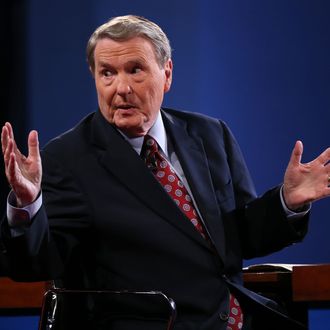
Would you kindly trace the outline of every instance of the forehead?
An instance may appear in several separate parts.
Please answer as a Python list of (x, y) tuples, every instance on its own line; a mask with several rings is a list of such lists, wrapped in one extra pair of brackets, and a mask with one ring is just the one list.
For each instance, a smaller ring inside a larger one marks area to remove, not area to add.
[(94, 57), (96, 62), (99, 60), (103, 61), (106, 60), (130, 60), (134, 59), (141, 60), (149, 61), (153, 59), (156, 60), (155, 52), (154, 47), (150, 41), (145, 38), (139, 37), (135, 37), (130, 39), (121, 41), (115, 40), (108, 38), (104, 38), (99, 40), (96, 45), (94, 52)]

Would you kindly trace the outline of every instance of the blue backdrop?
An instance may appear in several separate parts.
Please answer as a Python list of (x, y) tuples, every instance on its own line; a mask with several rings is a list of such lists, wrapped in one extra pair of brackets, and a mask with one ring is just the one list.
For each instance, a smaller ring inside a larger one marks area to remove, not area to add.
[[(259, 193), (281, 182), (295, 139), (302, 139), (305, 147), (303, 161), (311, 160), (330, 144), (327, 135), (330, 118), (330, 64), (330, 2), (326, 0), (208, 0), (201, 1), (183, 0), (158, 1), (153, 0), (127, 1), (86, 0), (56, 1), (29, 0), (27, 16), (27, 39), (28, 51), (25, 55), (28, 72), (28, 91), (29, 127), (39, 131), (42, 145), (51, 138), (74, 125), (82, 116), (96, 109), (96, 99), (93, 80), (89, 73), (85, 58), (85, 45), (93, 30), (110, 17), (129, 13), (141, 15), (157, 22), (169, 36), (173, 48), (174, 78), (172, 89), (165, 98), (164, 105), (208, 114), (226, 120), (239, 141)], [(323, 200), (313, 205), (310, 231), (304, 242), (267, 257), (249, 261), (245, 264), (266, 262), (305, 263), (330, 263), (329, 222), (330, 200)]]

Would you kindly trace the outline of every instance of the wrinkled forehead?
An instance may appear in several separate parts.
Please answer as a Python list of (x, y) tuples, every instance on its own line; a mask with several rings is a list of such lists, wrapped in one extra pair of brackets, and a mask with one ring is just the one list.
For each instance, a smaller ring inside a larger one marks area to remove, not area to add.
[(159, 62), (153, 43), (147, 38), (138, 36), (127, 39), (122, 39), (118, 40), (107, 37), (101, 38), (97, 41), (94, 51), (94, 58), (95, 62), (108, 59), (125, 60), (128, 58), (131, 60), (137, 60), (139, 59), (143, 61), (156, 61), (161, 68), (162, 66)]

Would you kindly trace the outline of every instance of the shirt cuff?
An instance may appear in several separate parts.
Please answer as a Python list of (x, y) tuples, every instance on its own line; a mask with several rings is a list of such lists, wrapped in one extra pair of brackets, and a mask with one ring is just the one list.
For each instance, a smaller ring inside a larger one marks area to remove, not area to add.
[(296, 212), (288, 208), (284, 200), (283, 193), (283, 184), (280, 190), (280, 197), (282, 205), (288, 219), (294, 220), (295, 219), (299, 219), (303, 217), (310, 211), (311, 207), (311, 203), (306, 204), (306, 205), (303, 209), (303, 210)]
[(42, 206), (42, 194), (40, 193), (39, 197), (32, 203), (22, 208), (16, 207), (17, 201), (15, 193), (11, 191), (8, 196), (7, 203), (7, 217), (9, 226), (13, 228), (28, 226), (30, 224), (31, 220), (36, 214)]

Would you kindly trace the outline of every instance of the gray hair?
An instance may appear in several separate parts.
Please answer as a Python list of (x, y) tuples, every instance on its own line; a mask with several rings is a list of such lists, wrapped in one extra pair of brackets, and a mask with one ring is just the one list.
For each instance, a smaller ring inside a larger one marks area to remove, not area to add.
[(164, 67), (166, 61), (171, 58), (171, 49), (169, 41), (166, 35), (160, 27), (156, 24), (143, 17), (132, 15), (128, 15), (124, 16), (119, 16), (111, 19), (96, 29), (89, 39), (86, 50), (88, 63), (93, 73), (94, 72), (95, 66), (94, 52), (96, 45), (99, 40), (107, 38), (118, 41), (125, 41), (135, 37), (143, 37), (150, 41), (154, 48), (157, 61), (160, 67)]

